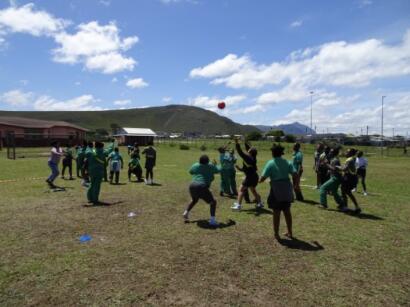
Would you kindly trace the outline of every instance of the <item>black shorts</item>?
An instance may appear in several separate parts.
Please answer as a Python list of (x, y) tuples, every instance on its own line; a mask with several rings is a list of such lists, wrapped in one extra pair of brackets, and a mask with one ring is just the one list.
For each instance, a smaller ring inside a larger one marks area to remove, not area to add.
[(72, 166), (72, 159), (63, 159), (62, 163), (63, 165), (64, 166), (68, 166), (66, 167), (71, 166)]
[(256, 187), (258, 185), (259, 177), (257, 173), (254, 174), (246, 175), (245, 179), (243, 180), (242, 185), (247, 188), (252, 187)]
[(366, 177), (366, 168), (358, 168), (357, 171), (357, 175), (364, 178)]
[(204, 200), (205, 202), (209, 204), (213, 202), (215, 202), (215, 200), (211, 192), (208, 187), (204, 184), (192, 182), (189, 187), (190, 194), (192, 198), (193, 201), (196, 202), (200, 199)]
[(271, 188), (267, 201), (269, 209), (278, 210), (285, 210), (290, 208), (291, 206), (291, 202), (280, 202), (276, 200)]
[(150, 160), (146, 160), (145, 167), (146, 170), (153, 170), (154, 166), (155, 166), (154, 161)]
[(346, 191), (350, 191), (357, 187), (358, 179), (358, 178), (356, 175), (348, 174), (342, 177), (342, 189), (344, 189)]

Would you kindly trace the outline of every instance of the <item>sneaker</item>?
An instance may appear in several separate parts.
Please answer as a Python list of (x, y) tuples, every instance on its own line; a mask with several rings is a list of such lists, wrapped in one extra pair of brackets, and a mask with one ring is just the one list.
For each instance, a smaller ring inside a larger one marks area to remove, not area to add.
[(145, 184), (148, 185), (149, 185), (149, 180), (145, 179), (144, 180)]
[(328, 205), (326, 204), (319, 204), (325, 209), (329, 208), (328, 207)]
[(188, 212), (183, 214), (184, 222), (188, 222), (189, 220), (189, 213)]
[(363, 193), (364, 196), (368, 196), (368, 193), (366, 192)]
[(258, 209), (260, 209), (264, 208), (264, 206), (263, 202), (259, 202), (261, 203), (256, 204), (256, 206), (254, 206)]
[(219, 223), (215, 220), (209, 220), (209, 225), (213, 227), (218, 227), (219, 225)]
[(358, 190), (356, 188), (355, 188), (350, 191), (354, 193)]
[(236, 211), (240, 211), (241, 209), (241, 205), (238, 203), (234, 203), (231, 207), (232, 210)]
[(359, 208), (356, 208), (354, 211), (355, 214), (359, 214), (363, 211)]

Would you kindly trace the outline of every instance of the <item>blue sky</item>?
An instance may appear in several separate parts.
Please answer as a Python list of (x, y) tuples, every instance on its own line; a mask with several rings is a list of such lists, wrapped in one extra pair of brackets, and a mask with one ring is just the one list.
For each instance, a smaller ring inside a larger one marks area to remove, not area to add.
[[(210, 109), (241, 123), (262, 124), (270, 125), (297, 121), (310, 125), (310, 92), (313, 91), (313, 125), (319, 131), (360, 133), (368, 126), (371, 133), (380, 130), (381, 96), (385, 94), (386, 112), (385, 122), (386, 134), (407, 134), (410, 128), (410, 0), (377, 1), (373, 0), (329, 1), (173, 0), (64, 0), (12, 1), (0, 0), (0, 110), (91, 110), (142, 107), (172, 104), (188, 104)], [(224, 111), (216, 111), (216, 103), (222, 100), (228, 104)]]

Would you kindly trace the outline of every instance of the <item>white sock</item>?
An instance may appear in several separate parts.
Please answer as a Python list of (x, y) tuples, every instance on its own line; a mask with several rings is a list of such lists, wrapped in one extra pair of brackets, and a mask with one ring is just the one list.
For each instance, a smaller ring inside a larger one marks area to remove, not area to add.
[(186, 209), (183, 214), (184, 215), (188, 216), (189, 213)]
[(215, 216), (211, 216), (210, 219), (211, 222), (215, 222), (216, 221)]

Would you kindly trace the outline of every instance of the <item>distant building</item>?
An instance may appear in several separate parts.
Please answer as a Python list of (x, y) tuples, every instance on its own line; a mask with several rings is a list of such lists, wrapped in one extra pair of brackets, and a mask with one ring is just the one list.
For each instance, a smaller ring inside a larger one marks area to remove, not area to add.
[(75, 144), (81, 143), (85, 138), (88, 130), (79, 126), (62, 121), (49, 121), (25, 118), (17, 117), (6, 117), (0, 116), (0, 140), (4, 146), (8, 140), (14, 143), (15, 146), (29, 147), (30, 146), (46, 146), (50, 145), (50, 142), (55, 140), (61, 142), (63, 146), (68, 143)]
[(113, 137), (117, 140), (120, 145), (131, 145), (135, 143), (137, 143), (140, 145), (144, 146), (148, 144), (149, 142), (153, 142), (154, 138), (158, 135), (155, 132), (150, 129), (146, 128), (120, 128), (117, 132)]

